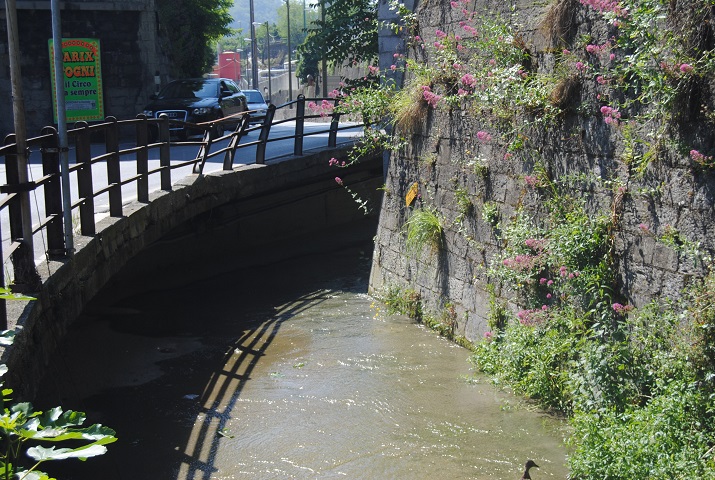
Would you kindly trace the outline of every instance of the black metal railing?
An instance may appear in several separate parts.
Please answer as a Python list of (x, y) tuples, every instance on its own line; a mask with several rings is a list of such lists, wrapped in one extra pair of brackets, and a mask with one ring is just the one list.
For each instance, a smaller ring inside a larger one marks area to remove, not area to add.
[[(327, 147), (336, 147), (338, 131), (364, 126), (358, 123), (340, 126), (340, 114), (336, 111), (306, 115), (306, 101), (339, 103), (333, 99), (307, 99), (301, 95), (297, 100), (277, 107), (270, 105), (263, 119), (253, 126), (248, 112), (203, 124), (189, 124), (164, 117), (156, 119), (139, 115), (136, 119), (124, 120), (108, 117), (105, 122), (91, 125), (81, 121), (67, 132), (68, 142), (76, 160), (67, 169), (76, 186), (76, 192), (71, 192), (71, 218), (78, 220), (79, 233), (84, 236), (96, 235), (96, 198), (105, 194), (108, 199), (110, 217), (120, 217), (124, 215), (123, 188), (135, 184), (137, 201), (149, 203), (149, 176), (160, 176), (159, 189), (169, 191), (172, 187), (172, 172), (191, 165), (193, 173), (202, 173), (207, 160), (223, 155), (222, 166), (224, 170), (233, 170), (235, 158), (248, 148), (255, 147), (255, 158), (246, 163), (265, 164), (267, 144), (293, 139), (293, 155), (303, 155), (304, 137), (328, 133)], [(39, 286), (39, 276), (35, 267), (36, 259), (33, 239), (38, 232), (43, 232), (43, 256), (47, 258), (62, 258), (72, 254), (66, 246), (65, 228), (74, 228), (65, 225), (60, 167), (60, 145), (58, 133), (54, 127), (45, 127), (39, 136), (28, 139), (26, 156), (28, 165), (39, 155), (42, 166), (42, 178), (22, 182), (14, 134), (8, 135), (0, 151), (6, 169), (6, 183), (0, 186), (0, 215), (7, 215), (10, 238), (0, 243), (0, 252), (5, 266), (11, 260), (13, 273), (0, 272), (0, 287), (6, 287), (9, 275), (13, 277), (13, 291), (30, 292)], [(199, 141), (172, 141), (169, 130), (171, 126), (188, 128), (204, 133)], [(171, 160), (176, 147), (198, 146), (196, 157), (186, 160)], [(273, 126), (295, 121), (294, 134), (273, 138), (269, 137)], [(40, 190), (44, 197), (44, 214), (33, 214), (29, 194)], [(120, 166), (123, 158), (136, 162), (136, 173), (123, 178)], [(324, 129), (305, 130), (305, 121), (320, 118), (331, 121)], [(106, 184), (99, 184), (94, 172), (102, 163), (106, 169)], [(217, 124), (238, 124), (227, 134), (217, 137)], [(0, 330), (7, 327), (5, 301), (0, 301)], [(252, 131), (259, 131), (258, 140), (240, 143)], [(150, 152), (158, 152), (158, 165), (150, 169)], [(277, 110), (286, 111), (285, 119), (275, 121)], [(31, 225), (32, 238), (24, 238), (28, 221)], [(121, 149), (121, 143), (128, 143), (133, 146)], [(226, 140), (226, 146), (217, 147), (218, 143)]]

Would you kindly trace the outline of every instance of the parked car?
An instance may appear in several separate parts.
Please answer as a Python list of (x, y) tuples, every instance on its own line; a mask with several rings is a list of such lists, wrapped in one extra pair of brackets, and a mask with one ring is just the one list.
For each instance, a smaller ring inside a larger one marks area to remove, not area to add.
[(249, 122), (253, 124), (262, 122), (266, 114), (268, 107), (267, 103), (261, 92), (257, 90), (243, 90), (243, 92), (246, 96), (248, 109), (250, 118)]
[[(190, 123), (199, 123), (208, 122), (248, 110), (246, 96), (233, 80), (225, 78), (191, 78), (173, 81), (164, 86), (157, 95), (151, 95), (152, 102), (146, 106), (143, 112), (148, 118), (158, 118), (165, 113), (170, 119), (179, 120)], [(188, 129), (183, 126), (171, 124), (170, 131), (183, 139), (192, 134), (201, 134), (204, 130), (198, 129)], [(218, 125), (211, 133), (214, 138), (222, 136), (225, 127), (235, 126), (240, 118), (236, 116), (236, 121)]]

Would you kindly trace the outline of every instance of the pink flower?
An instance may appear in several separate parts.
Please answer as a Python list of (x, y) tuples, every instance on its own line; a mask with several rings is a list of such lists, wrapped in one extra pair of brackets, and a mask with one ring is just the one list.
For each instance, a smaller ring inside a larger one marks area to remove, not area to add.
[(335, 166), (339, 164), (339, 161), (335, 158), (334, 157), (329, 160), (329, 166)]
[(686, 73), (690, 72), (695, 68), (690, 65), (691, 64), (684, 63), (680, 65), (680, 70), (682, 73)]
[(335, 179), (336, 183), (340, 184), (338, 185), (343, 185), (343, 180), (339, 177), (336, 176)]
[(484, 333), (484, 335), (485, 339), (490, 340), (492, 339), (493, 335), (491, 331), (488, 331)]
[(694, 149), (690, 151), (690, 157), (697, 163), (703, 166), (706, 166), (711, 164), (713, 160), (713, 156), (707, 156), (703, 154), (697, 150)]
[(393, 65), (390, 66), (390, 68), (393, 72), (394, 71), (397, 69), (397, 66), (393, 64)]
[(443, 31), (439, 29), (438, 28), (435, 32), (435, 35), (439, 38), (443, 38), (447, 37), (447, 34)]
[(476, 83), (476, 78), (471, 74), (467, 73), (460, 80), (462, 84), (469, 87), (473, 87)]
[(619, 303), (614, 303), (613, 302), (612, 307), (615, 313), (619, 314), (623, 314), (628, 312), (632, 310), (633, 306), (629, 305), (625, 305), (625, 306)]
[(487, 132), (483, 131), (478, 131), (477, 133), (477, 137), (479, 141), (484, 142), (488, 142), (492, 139), (491, 135)]
[(649, 228), (647, 224), (643, 223), (640, 223), (638, 226), (641, 231), (645, 232), (649, 232)]

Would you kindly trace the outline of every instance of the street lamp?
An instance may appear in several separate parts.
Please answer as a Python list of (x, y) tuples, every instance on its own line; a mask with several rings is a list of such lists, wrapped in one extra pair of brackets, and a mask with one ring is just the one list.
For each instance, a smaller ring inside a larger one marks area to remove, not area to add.
[(271, 80), (271, 70), (270, 47), (270, 42), (269, 25), (268, 21), (262, 23), (260, 22), (254, 22), (253, 25), (258, 26), (265, 24), (266, 30), (266, 45), (268, 77), (268, 96), (269, 102), (272, 97)]
[[(253, 38), (244, 38), (243, 40), (248, 42), (251, 46), (251, 57), (252, 73), (256, 71), (254, 67), (255, 63), (255, 58), (253, 53), (254, 49), (253, 48), (254, 42)], [(247, 78), (247, 84), (253, 88), (256, 88), (254, 79), (257, 78), (257, 73), (254, 77), (253, 73), (249, 81)], [(248, 57), (246, 54), (246, 73), (248, 77)], [(245, 52), (247, 53), (249, 49), (246, 49)], [(251, 27), (251, 28), (253, 32), (253, 27)]]

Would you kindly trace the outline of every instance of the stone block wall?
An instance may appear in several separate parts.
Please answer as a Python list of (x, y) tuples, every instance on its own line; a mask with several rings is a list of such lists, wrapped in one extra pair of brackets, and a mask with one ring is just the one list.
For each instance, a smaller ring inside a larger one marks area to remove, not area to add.
[[(524, 182), (525, 176), (533, 174), (534, 162), (506, 155), (503, 144), (479, 142), (475, 134), (489, 125), (484, 118), (465, 109), (447, 107), (427, 108), (426, 117), (408, 136), (407, 146), (391, 154), (371, 273), (371, 289), (376, 292), (392, 286), (417, 290), (429, 311), (438, 312), (449, 302), (457, 312), (457, 333), (477, 341), (488, 329), (490, 285), (495, 286), (497, 295), (508, 302), (515, 300), (488, 277), (488, 268), (505, 246), (498, 230), (481, 216), (485, 203), (496, 206), (501, 225), (508, 224), (519, 207), (538, 214), (543, 213), (539, 195)], [(706, 254), (715, 251), (715, 173), (697, 167), (682, 146), (690, 144), (712, 149), (715, 141), (711, 130), (688, 118), (694, 106), (684, 105), (679, 124), (670, 130), (655, 160), (649, 163), (643, 175), (634, 175), (624, 160), (626, 144), (622, 130), (604, 122), (599, 114), (579, 112), (577, 107), (596, 95), (593, 83), (583, 82), (570, 96), (559, 127), (529, 131), (531, 144), (536, 146), (550, 178), (600, 179), (576, 182), (579, 195), (585, 200), (591, 213), (617, 216), (613, 239), (618, 297), (638, 307), (656, 298), (676, 297), (689, 282), (704, 275), (707, 269), (687, 254), (659, 240), (669, 227)], [(555, 53), (563, 48), (579, 48), (578, 39), (588, 38), (594, 43), (605, 43), (613, 31), (598, 13), (576, 0), (498, 2), (479, 0), (457, 3), (480, 15), (499, 16), (514, 25), (530, 54), (535, 71), (553, 72)], [(413, 209), (420, 206), (435, 208), (443, 220), (444, 232), (442, 249), (411, 254), (405, 248), (405, 223)], [(415, 6), (418, 30), (429, 46), (436, 40), (435, 31), (460, 32), (461, 13), (445, 1), (426, 0)], [(706, 79), (701, 85), (698, 99), (711, 108), (715, 82)], [(407, 191), (416, 181), (420, 195), (412, 206), (406, 206)], [(390, 50), (396, 48), (393, 41), (381, 43), (381, 60), (391, 57)], [(459, 203), (466, 193), (473, 207), (466, 215)], [(410, 58), (425, 57), (423, 51), (408, 48)], [(474, 167), (477, 157), (486, 165), (482, 171)], [(620, 193), (608, 180), (617, 180), (623, 187)], [(561, 31), (558, 40), (553, 34), (554, 22)]]

